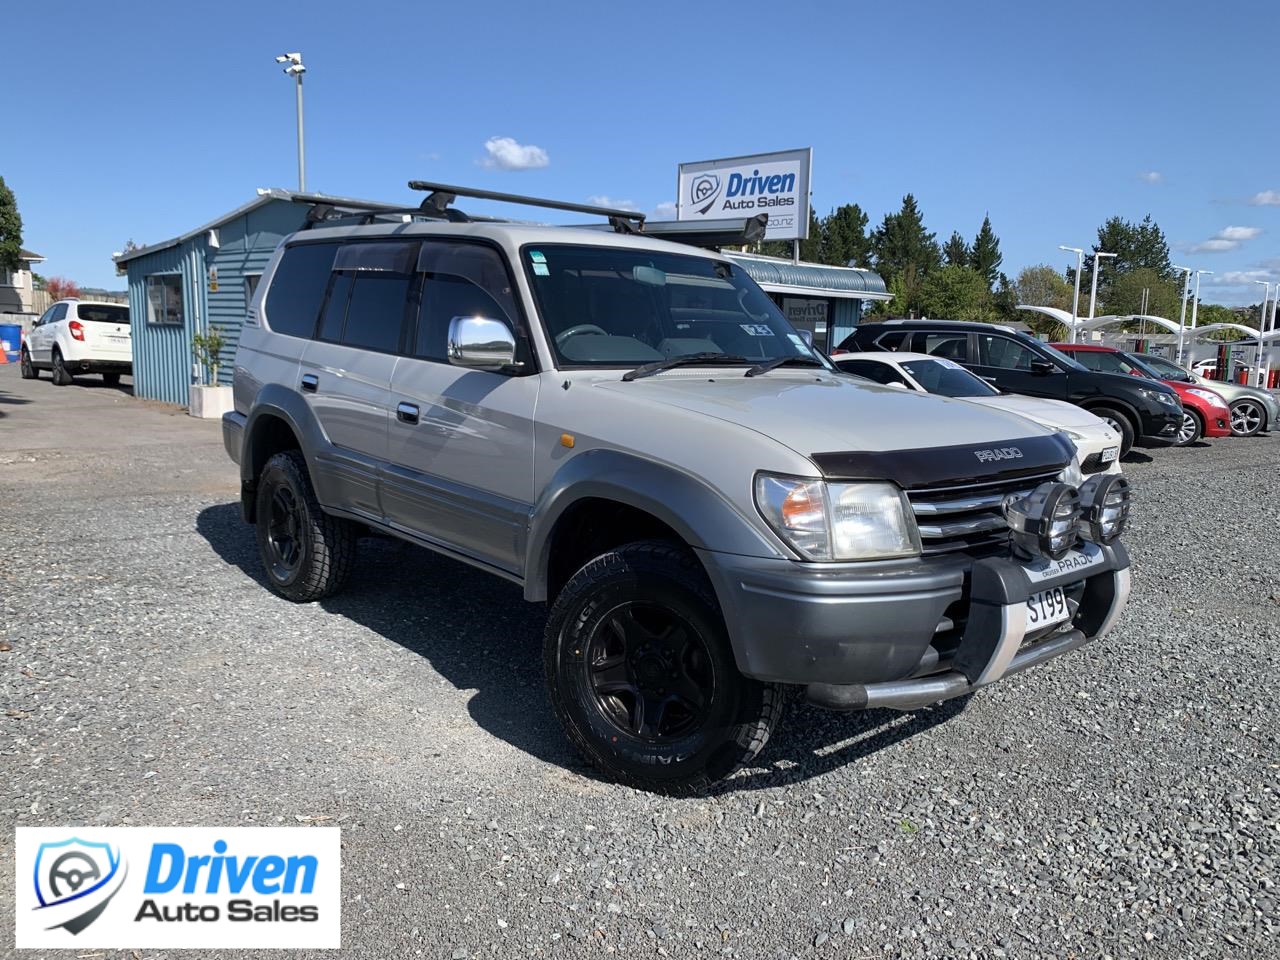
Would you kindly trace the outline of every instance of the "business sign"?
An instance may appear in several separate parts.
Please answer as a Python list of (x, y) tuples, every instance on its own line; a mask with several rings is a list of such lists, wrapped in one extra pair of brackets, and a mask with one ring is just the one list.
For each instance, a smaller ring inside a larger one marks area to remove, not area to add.
[(17, 948), (64, 949), (300, 948), (331, 949), (340, 948), (340, 830), (336, 828), (237, 828), (22, 827), (16, 829), (15, 928)]
[(808, 237), (811, 163), (811, 147), (798, 150), (681, 164), (678, 169), (677, 220), (718, 220), (769, 214), (769, 221), (765, 236), (767, 240), (803, 239)]
[(783, 297), (782, 302), (783, 312), (789, 322), (794, 326), (812, 327), (816, 333), (825, 333), (828, 320), (828, 301), (824, 299)]

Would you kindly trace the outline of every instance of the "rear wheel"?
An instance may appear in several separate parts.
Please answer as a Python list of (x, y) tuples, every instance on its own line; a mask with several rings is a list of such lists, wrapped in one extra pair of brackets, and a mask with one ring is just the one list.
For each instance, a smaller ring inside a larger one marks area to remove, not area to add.
[(1175, 440), (1175, 446), (1186, 446), (1198, 441), (1202, 437), (1204, 430), (1202, 421), (1198, 413), (1188, 408), (1184, 408), (1181, 422)]
[(102, 375), (103, 382), (108, 386), (114, 387), (119, 385), (121, 376), (120, 372), (104, 372)]
[(345, 581), (353, 564), (356, 544), (356, 526), (348, 521), (325, 513), (317, 500), (301, 452), (292, 450), (276, 454), (269, 459), (259, 478), (256, 505), (256, 530), (260, 556), (271, 587), (283, 596), (296, 602), (310, 602), (336, 593)]
[(1234, 436), (1252, 436), (1258, 433), (1262, 426), (1265, 419), (1265, 413), (1260, 402), (1252, 399), (1243, 399), (1233, 403), (1230, 407), (1231, 429)]
[(1131, 450), (1135, 440), (1135, 429), (1127, 416), (1114, 408), (1106, 407), (1094, 407), (1089, 410), (1104, 421), (1121, 435), (1120, 457), (1125, 456)]
[(72, 375), (65, 365), (62, 355), (59, 348), (54, 347), (52, 353), (52, 380), (55, 385), (60, 386), (71, 385), (74, 381)]
[(29, 352), (25, 346), (21, 349), (19, 362), (20, 368), (20, 375), (22, 379), (38, 379), (39, 373), (32, 363)]
[(544, 638), (544, 661), (552, 706), (572, 742), (590, 762), (612, 778), (641, 789), (676, 795), (700, 794), (754, 758), (767, 741), (781, 713), (781, 688), (743, 677), (737, 670), (722, 616), (706, 574), (689, 550), (669, 543), (646, 541), (619, 547), (587, 563), (564, 587), (551, 610)]

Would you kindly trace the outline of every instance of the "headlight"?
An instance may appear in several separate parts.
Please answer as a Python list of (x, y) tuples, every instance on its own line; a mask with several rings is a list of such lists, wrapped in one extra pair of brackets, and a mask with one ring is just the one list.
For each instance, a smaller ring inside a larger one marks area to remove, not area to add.
[(919, 535), (905, 494), (893, 484), (876, 482), (830, 483), (824, 481), (758, 474), (755, 483), (755, 500), (761, 515), (786, 543), (807, 559), (821, 561), (884, 559), (917, 555), (920, 551)]
[(1178, 398), (1175, 394), (1143, 388), (1141, 391), (1144, 396), (1154, 401), (1171, 407), (1180, 408), (1181, 404)]
[(1112, 474), (1093, 477), (1080, 488), (1081, 532), (1086, 539), (1099, 544), (1109, 544), (1119, 537), (1126, 525), (1130, 509), (1130, 484), (1124, 476)]
[(1080, 504), (1079, 495), (1074, 487), (1049, 481), (1042, 484), (1023, 497), (1011, 496), (1004, 501), (1003, 510), (1016, 551), (1031, 558), (1041, 555), (1055, 560), (1060, 559), (1074, 546), (1079, 538)]
[(1227, 405), (1221, 397), (1211, 391), (1196, 389), (1190, 389), (1186, 392), (1201, 399), (1210, 405), (1216, 407), (1227, 408)]
[(1078, 455), (1073, 457), (1072, 461), (1067, 467), (1059, 476), (1060, 481), (1073, 487), (1078, 487), (1083, 481), (1084, 477)]

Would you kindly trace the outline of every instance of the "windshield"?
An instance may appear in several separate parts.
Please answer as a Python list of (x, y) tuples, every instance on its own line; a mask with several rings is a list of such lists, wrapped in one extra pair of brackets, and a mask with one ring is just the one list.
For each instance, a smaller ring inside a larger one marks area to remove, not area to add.
[(737, 265), (707, 258), (616, 247), (545, 244), (523, 247), (522, 258), (549, 339), (561, 365), (630, 366), (695, 354), (722, 354), (740, 358), (737, 362), (752, 365), (779, 358), (800, 357), (823, 360), (811, 350), (770, 299)]
[(1139, 367), (1157, 379), (1175, 380), (1185, 382), (1192, 382), (1192, 378), (1187, 371), (1175, 363), (1159, 357), (1145, 355), (1141, 356), (1126, 355)]
[(929, 393), (956, 398), (983, 397), (998, 396), (1000, 392), (975, 375), (952, 361), (943, 359), (901, 361), (901, 366)]
[(1069, 370), (1086, 370), (1089, 369), (1076, 360), (1047, 343), (1037, 340), (1032, 340), (1041, 351), (1046, 353)]

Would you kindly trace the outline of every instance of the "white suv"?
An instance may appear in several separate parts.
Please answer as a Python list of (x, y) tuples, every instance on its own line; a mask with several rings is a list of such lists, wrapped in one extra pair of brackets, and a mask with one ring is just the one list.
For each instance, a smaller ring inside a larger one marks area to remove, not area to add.
[(25, 379), (36, 379), (41, 369), (51, 369), (54, 384), (59, 386), (71, 384), (75, 373), (100, 373), (107, 384), (118, 384), (121, 373), (132, 373), (132, 352), (129, 308), (122, 304), (69, 299), (56, 302), (37, 320), (23, 342), (20, 355), (21, 376)]

